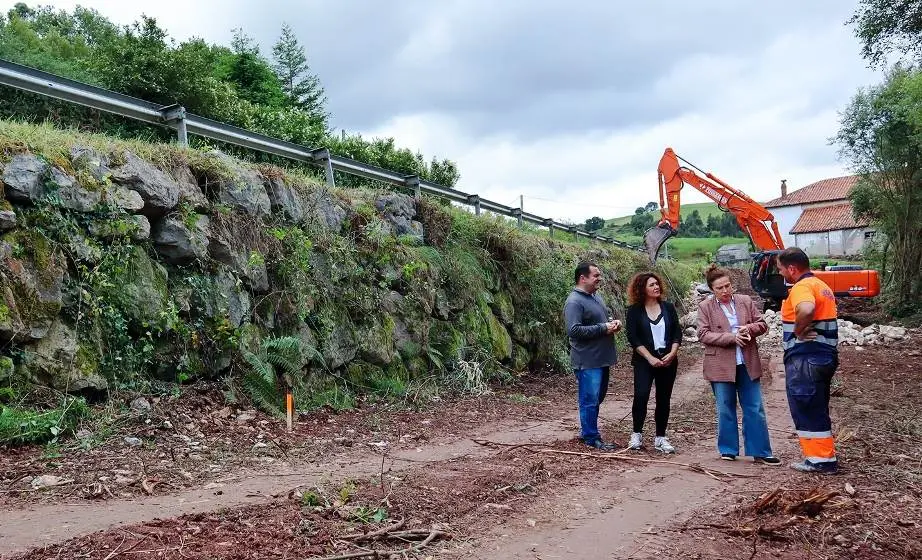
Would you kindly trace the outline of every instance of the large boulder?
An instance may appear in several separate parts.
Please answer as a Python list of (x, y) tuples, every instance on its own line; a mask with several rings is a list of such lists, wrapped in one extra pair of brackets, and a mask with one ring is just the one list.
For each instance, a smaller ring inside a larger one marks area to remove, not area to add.
[(287, 220), (296, 223), (301, 223), (304, 219), (305, 213), (303, 200), (297, 190), (289, 186), (280, 178), (270, 178), (266, 184), (272, 211), (281, 215)]
[(317, 188), (307, 193), (304, 203), (305, 209), (305, 220), (310, 224), (332, 232), (339, 232), (347, 215), (347, 211), (342, 204), (325, 188)]
[(269, 289), (269, 280), (264, 258), (259, 252), (248, 247), (246, 243), (234, 237), (230, 229), (217, 226), (222, 222), (216, 221), (210, 232), (208, 246), (209, 254), (214, 260), (227, 265), (237, 274), (241, 276), (255, 293), (266, 293)]
[(112, 182), (126, 187), (139, 193), (144, 202), (144, 206), (141, 212), (150, 217), (158, 217), (167, 213), (177, 206), (179, 200), (180, 186), (173, 178), (151, 164), (139, 158), (130, 152), (125, 151), (122, 155), (125, 163), (112, 171)]
[(118, 285), (113, 287), (113, 298), (126, 316), (138, 325), (149, 325), (158, 324), (161, 320), (162, 313), (167, 309), (170, 301), (167, 286), (168, 275), (167, 271), (162, 265), (150, 258), (146, 251), (142, 247), (134, 246), (130, 252), (125, 267), (125, 273)]
[(208, 255), (209, 235), (210, 229), (208, 216), (202, 215), (194, 215), (184, 221), (180, 216), (168, 216), (156, 224), (151, 235), (156, 251), (167, 263), (181, 265), (189, 264), (197, 260), (204, 260)]
[(2, 180), (4, 185), (7, 198), (17, 202), (34, 202), (43, 198), (46, 194), (45, 184), (49, 174), (51, 166), (43, 159), (31, 154), (16, 154), (3, 169)]
[(75, 330), (60, 320), (55, 320), (49, 329), (47, 335), (24, 351), (20, 367), (23, 376), (36, 382), (70, 393), (102, 393), (108, 389), (108, 383), (97, 371), (98, 361), (93, 352), (79, 343)]
[(107, 241), (127, 237), (135, 241), (142, 241), (150, 238), (151, 232), (151, 226), (149, 221), (145, 215), (130, 215), (122, 218), (90, 221), (87, 227), (88, 233), (94, 237)]
[(206, 277), (204, 282), (197, 286), (197, 289), (189, 294), (190, 315), (194, 317), (206, 317), (210, 319), (226, 319), (233, 328), (239, 327), (250, 317), (252, 306), (249, 294), (233, 271), (227, 267), (218, 264), (218, 269), (215, 275)]
[(198, 182), (188, 166), (183, 165), (176, 167), (173, 171), (173, 175), (180, 187), (180, 203), (188, 204), (197, 212), (205, 212), (209, 207), (208, 198), (199, 186)]
[(387, 193), (377, 197), (374, 204), (377, 210), (381, 213), (395, 235), (399, 236), (406, 235), (417, 237), (421, 240), (423, 235), (422, 223), (413, 220), (416, 216), (416, 206), (415, 201), (412, 197), (399, 193)]
[(15, 228), (17, 224), (17, 218), (15, 212), (11, 210), (0, 210), (0, 233), (4, 233)]
[(0, 291), (2, 295), (0, 302), (0, 339), (26, 342), (43, 338), (63, 306), (62, 289), (66, 266), (65, 259), (53, 249), (49, 241), (40, 234), (18, 230), (5, 236), (0, 243)]
[(111, 170), (109, 166), (108, 158), (91, 148), (83, 146), (73, 146), (70, 151), (71, 159), (74, 169), (83, 170), (87, 172), (98, 182), (102, 183), (111, 177)]
[(214, 183), (209, 185), (209, 190), (214, 192), (218, 203), (223, 204), (257, 218), (264, 218), (269, 216), (271, 212), (271, 206), (270, 199), (265, 186), (264, 178), (256, 171), (245, 167), (225, 154), (217, 151), (209, 152), (210, 157), (217, 159), (219, 164), (227, 171), (214, 178)]

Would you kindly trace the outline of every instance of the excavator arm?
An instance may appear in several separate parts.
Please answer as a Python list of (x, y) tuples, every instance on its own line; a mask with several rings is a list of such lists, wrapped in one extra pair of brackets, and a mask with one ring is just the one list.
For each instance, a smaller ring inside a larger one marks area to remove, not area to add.
[(784, 248), (781, 234), (772, 214), (757, 202), (712, 174), (702, 171), (676, 154), (672, 149), (667, 147), (658, 165), (658, 177), (661, 211), (662, 217), (658, 224), (646, 232), (644, 246), (654, 264), (660, 248), (671, 237), (677, 234), (680, 221), (680, 210), (681, 190), (685, 184), (689, 184), (715, 202), (721, 210), (731, 212), (734, 216), (740, 228), (749, 236), (753, 243), (760, 251), (779, 250)]

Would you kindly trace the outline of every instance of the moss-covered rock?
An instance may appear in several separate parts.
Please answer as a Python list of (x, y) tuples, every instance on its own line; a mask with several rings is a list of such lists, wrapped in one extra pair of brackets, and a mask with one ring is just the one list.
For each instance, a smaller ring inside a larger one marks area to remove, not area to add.
[(371, 324), (360, 329), (357, 337), (360, 347), (359, 358), (379, 366), (385, 366), (391, 363), (395, 357), (394, 333), (396, 326), (394, 318), (388, 315), (383, 315), (374, 319)]
[(490, 306), (491, 308), (504, 325), (512, 325), (515, 317), (515, 312), (511, 298), (507, 293), (501, 291), (495, 294), (494, 293), (493, 301)]
[(50, 386), (62, 391), (73, 393), (101, 393), (108, 390), (108, 382), (98, 372), (98, 359), (91, 346), (81, 344), (74, 329), (62, 321), (56, 320), (51, 326), (46, 336), (23, 352), (21, 361), (19, 365), (21, 374), (31, 381)]
[(63, 256), (51, 244), (45, 236), (37, 232), (24, 230), (7, 233), (0, 242), (0, 291), (5, 309), (0, 309), (0, 337), (4, 340), (26, 341), (42, 339), (62, 308), (62, 289), (65, 272), (65, 262)]
[(146, 251), (141, 246), (133, 246), (128, 252), (124, 276), (121, 283), (109, 288), (111, 296), (123, 313), (139, 327), (162, 324), (162, 317), (170, 301), (168, 289), (168, 273), (164, 266), (150, 258)]

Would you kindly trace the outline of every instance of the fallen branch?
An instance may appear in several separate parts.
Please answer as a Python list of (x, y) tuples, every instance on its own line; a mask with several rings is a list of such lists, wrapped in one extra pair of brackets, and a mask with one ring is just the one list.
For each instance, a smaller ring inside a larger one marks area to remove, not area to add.
[(352, 540), (358, 542), (370, 540), (374, 540), (381, 536), (387, 535), (393, 531), (397, 531), (403, 527), (405, 523), (405, 519), (400, 519), (399, 521), (390, 526), (387, 526), (369, 533), (347, 535), (340, 538), (343, 540)]
[(601, 459), (607, 459), (629, 461), (654, 464), (664, 464), (678, 466), (709, 476), (719, 481), (725, 481), (717, 477), (719, 475), (728, 478), (757, 478), (759, 475), (747, 475), (706, 468), (699, 465), (665, 460), (647, 459), (622, 455), (615, 453), (598, 453), (600, 454), (550, 449), (544, 448), (536, 451), (540, 453), (560, 454), (587, 457)]
[(479, 445), (487, 447), (492, 446), (507, 448), (502, 450), (498, 453), (505, 453), (513, 450), (517, 448), (530, 447), (538, 447), (546, 445), (542, 443), (523, 443), (513, 444), (489, 441), (490, 440), (472, 439), (473, 442)]
[[(432, 527), (424, 540), (414, 545), (404, 548), (396, 550), (381, 550), (375, 549), (358, 551), (336, 555), (321, 557), (314, 557), (309, 560), (345, 560), (370, 557), (375, 558), (389, 558), (394, 555), (403, 555), (414, 552), (417, 552), (429, 545), (437, 538), (451, 538), (450, 534), (436, 529)], [(389, 536), (396, 537), (401, 534), (405, 535), (420, 536), (427, 533), (427, 530), (411, 530), (395, 533)]]

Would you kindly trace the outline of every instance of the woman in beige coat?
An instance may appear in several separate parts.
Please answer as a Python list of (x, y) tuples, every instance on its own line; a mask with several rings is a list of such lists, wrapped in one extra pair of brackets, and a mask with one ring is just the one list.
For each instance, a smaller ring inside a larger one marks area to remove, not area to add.
[(781, 463), (772, 453), (760, 384), (762, 370), (756, 338), (768, 331), (767, 325), (749, 295), (733, 294), (733, 288), (728, 272), (711, 265), (706, 274), (707, 283), (714, 295), (700, 302), (698, 312), (698, 339), (705, 347), (703, 370), (705, 379), (711, 382), (715, 397), (718, 421), (717, 447), (722, 459), (732, 461), (739, 455), (739, 434), (737, 426), (737, 400), (742, 410), (743, 435), (746, 455), (753, 457), (755, 462), (776, 466)]

